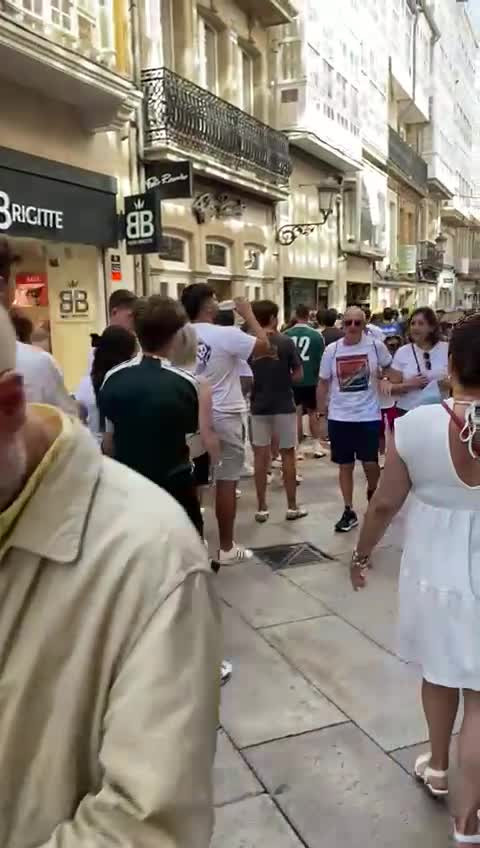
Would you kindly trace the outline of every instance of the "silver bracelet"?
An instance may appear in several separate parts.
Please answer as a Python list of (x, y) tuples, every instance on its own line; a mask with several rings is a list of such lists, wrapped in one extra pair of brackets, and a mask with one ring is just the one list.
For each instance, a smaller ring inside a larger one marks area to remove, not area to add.
[(356, 568), (363, 569), (367, 567), (370, 559), (369, 555), (365, 556), (361, 556), (356, 549), (353, 551), (351, 563), (351, 568)]

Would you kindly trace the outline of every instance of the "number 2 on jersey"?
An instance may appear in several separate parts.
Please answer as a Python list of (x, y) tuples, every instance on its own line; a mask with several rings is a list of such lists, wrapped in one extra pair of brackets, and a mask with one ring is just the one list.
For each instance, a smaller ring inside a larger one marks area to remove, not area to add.
[(311, 359), (308, 353), (310, 346), (311, 339), (307, 336), (301, 336), (299, 337), (295, 336), (294, 340), (299, 351), (300, 356), (303, 361), (307, 362)]

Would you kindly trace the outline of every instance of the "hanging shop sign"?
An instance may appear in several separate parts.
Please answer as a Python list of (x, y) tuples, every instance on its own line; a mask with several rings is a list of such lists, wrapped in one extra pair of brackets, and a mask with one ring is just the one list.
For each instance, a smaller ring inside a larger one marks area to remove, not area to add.
[(21, 307), (46, 307), (49, 305), (48, 296), (48, 279), (46, 273), (31, 273), (25, 272), (16, 274), (15, 281), (15, 295), (13, 305)]
[(141, 194), (132, 195), (125, 198), (125, 237), (127, 254), (138, 254), (159, 253), (161, 241), (161, 222), (160, 199), (155, 191), (148, 191)]
[(193, 196), (193, 171), (191, 162), (187, 161), (154, 161), (156, 162), (146, 163), (145, 168), (146, 185), (147, 189), (157, 191), (161, 199), (174, 198), (189, 198)]
[(70, 243), (96, 245), (100, 247), (116, 246), (118, 240), (118, 218), (116, 208), (116, 184), (109, 177), (14, 151), (0, 148), (0, 236), (24, 237)]
[(121, 258), (120, 254), (110, 254), (110, 276), (112, 282), (122, 282), (122, 273)]

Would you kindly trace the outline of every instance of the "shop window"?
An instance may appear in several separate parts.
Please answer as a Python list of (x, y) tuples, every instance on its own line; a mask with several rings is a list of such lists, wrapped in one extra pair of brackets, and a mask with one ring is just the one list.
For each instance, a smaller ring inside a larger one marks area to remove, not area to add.
[(160, 259), (167, 261), (185, 263), (185, 241), (177, 237), (169, 236), (162, 236), (161, 240), (159, 256)]
[(228, 267), (228, 251), (226, 246), (218, 243), (210, 242), (206, 244), (206, 261), (208, 265), (219, 267)]
[(217, 77), (218, 55), (217, 32), (201, 15), (198, 19), (199, 33), (199, 77), (200, 85), (215, 94), (217, 93)]
[(169, 283), (164, 281), (160, 283), (160, 295), (163, 297), (168, 297), (169, 295)]

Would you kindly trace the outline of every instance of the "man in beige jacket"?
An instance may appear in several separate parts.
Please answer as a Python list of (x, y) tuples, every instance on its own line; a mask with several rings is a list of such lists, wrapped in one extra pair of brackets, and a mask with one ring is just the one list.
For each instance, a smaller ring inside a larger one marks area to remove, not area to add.
[(99, 454), (98, 448), (82, 425), (50, 406), (26, 406), (21, 379), (15, 373), (15, 340), (6, 314), (0, 306), (0, 848), (208, 848), (212, 826), (212, 796), (211, 777), (216, 735), (220, 654), (218, 609), (205, 549), (180, 507), (157, 486)]

